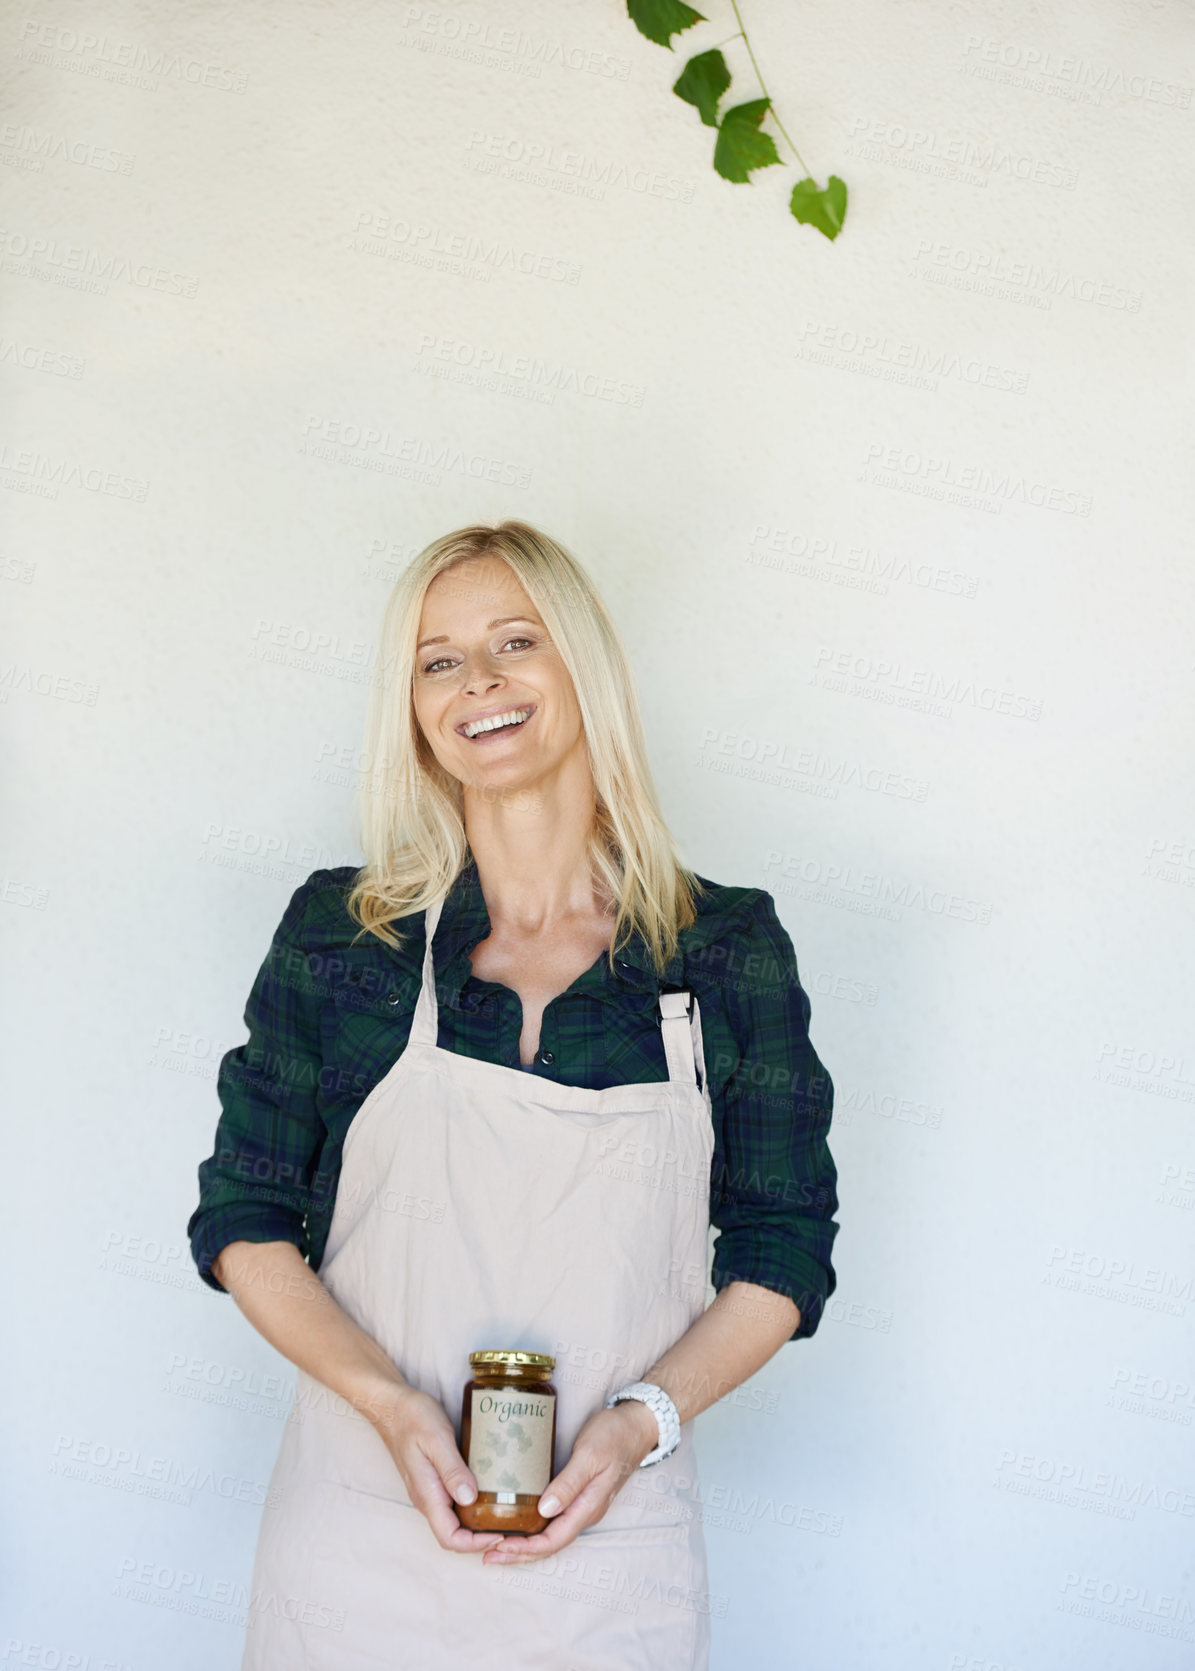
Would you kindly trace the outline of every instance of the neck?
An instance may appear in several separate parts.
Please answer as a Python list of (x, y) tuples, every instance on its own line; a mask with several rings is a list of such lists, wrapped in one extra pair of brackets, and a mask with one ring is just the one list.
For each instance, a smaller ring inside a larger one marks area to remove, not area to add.
[(466, 789), (464, 803), (465, 829), (492, 926), (532, 934), (563, 918), (594, 912), (597, 903), (587, 846), (597, 810), (587, 761), (583, 771), (557, 775), (553, 782), (487, 795)]

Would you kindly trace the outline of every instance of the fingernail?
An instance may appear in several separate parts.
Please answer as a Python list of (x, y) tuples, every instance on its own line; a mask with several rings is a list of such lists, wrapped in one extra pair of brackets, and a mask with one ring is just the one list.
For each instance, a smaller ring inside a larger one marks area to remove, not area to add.
[(466, 1506), (472, 1503), (476, 1496), (476, 1490), (467, 1484), (461, 1484), (456, 1488), (455, 1499), (461, 1506)]
[(541, 1498), (538, 1505), (539, 1512), (547, 1517), (559, 1512), (561, 1505), (554, 1496), (548, 1495)]

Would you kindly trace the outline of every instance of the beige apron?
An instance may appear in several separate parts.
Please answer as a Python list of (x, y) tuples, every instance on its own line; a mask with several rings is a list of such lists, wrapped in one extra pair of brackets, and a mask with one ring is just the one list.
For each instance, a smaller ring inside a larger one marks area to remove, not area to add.
[[(429, 909), (422, 986), (406, 1050), (361, 1105), (346, 1135), (336, 1203), (320, 1277), (342, 1308), (382, 1347), (412, 1385), (437, 1398), (458, 1432), (470, 1350), (507, 1347), (550, 1352), (557, 1358), (557, 1472), (568, 1459), (579, 1428), (615, 1388), (642, 1376), (706, 1308), (712, 1124), (696, 995), (660, 994), (659, 1009), (670, 1079), (589, 1091), (439, 1048), (432, 945), (440, 904)], [(558, 1553), (527, 1564), (498, 1565), (440, 1547), (374, 1426), (314, 1378), (300, 1370), (259, 1532), (243, 1671), (480, 1671), (707, 1671), (711, 1612), (691, 1421), (672, 1457), (632, 1475), (601, 1519)]]

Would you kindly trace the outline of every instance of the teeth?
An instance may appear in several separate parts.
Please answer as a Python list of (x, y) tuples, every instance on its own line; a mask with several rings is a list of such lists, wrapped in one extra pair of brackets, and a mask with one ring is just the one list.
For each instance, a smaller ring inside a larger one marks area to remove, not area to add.
[(530, 710), (513, 710), (464, 726), (464, 735), (471, 739), (484, 732), (498, 729), (510, 724), (519, 723), (527, 718)]

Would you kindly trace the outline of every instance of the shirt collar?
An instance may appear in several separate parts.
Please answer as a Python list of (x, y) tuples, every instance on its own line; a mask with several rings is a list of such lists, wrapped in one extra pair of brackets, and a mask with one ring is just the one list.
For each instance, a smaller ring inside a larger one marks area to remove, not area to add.
[[(433, 947), (436, 981), (441, 1000), (459, 1009), (462, 991), (473, 974), (469, 953), (491, 933), (491, 924), (474, 857), (470, 853), (443, 903)], [(658, 996), (660, 990), (684, 986), (684, 958), (680, 947), (661, 975), (656, 973), (647, 944), (636, 929), (627, 944), (616, 952), (613, 976), (605, 953), (595, 970), (587, 970), (571, 990), (620, 986)]]

